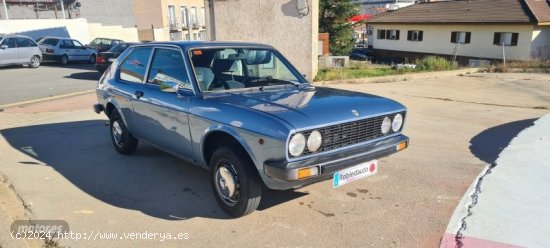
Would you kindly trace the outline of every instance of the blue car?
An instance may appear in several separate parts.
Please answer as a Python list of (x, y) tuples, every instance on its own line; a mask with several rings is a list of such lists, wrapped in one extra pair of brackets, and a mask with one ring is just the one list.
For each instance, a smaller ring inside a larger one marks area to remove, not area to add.
[(233, 216), (238, 217), (251, 213), (258, 207), (262, 194), (262, 186), (277, 190), (293, 189), (331, 178), (333, 187), (338, 187), (377, 172), (378, 164), (377, 159), (407, 148), (409, 140), (402, 132), (407, 109), (396, 101), (373, 95), (349, 91), (313, 86), (273, 47), (261, 44), (228, 42), (141, 43), (128, 49), (118, 57), (102, 76), (97, 87), (98, 104), (93, 105), (96, 113), (104, 112), (110, 120), (110, 136), (114, 147), (120, 154), (133, 154), (140, 140), (145, 140), (159, 148), (192, 164), (209, 170), (211, 187), (216, 200), (224, 211)]

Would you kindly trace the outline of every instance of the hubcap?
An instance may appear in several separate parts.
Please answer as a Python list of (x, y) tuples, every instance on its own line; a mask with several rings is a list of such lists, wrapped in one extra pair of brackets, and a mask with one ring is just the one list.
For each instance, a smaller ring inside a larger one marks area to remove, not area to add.
[(122, 129), (120, 125), (119, 121), (114, 121), (112, 127), (112, 134), (116, 144), (119, 146), (121, 146), (123, 145), (122, 140)]
[(32, 66), (35, 67), (39, 65), (39, 59), (35, 57), (35, 58), (32, 59)]
[(226, 161), (219, 163), (221, 164), (216, 171), (215, 177), (215, 181), (217, 192), (228, 206), (235, 206), (239, 198), (239, 187), (237, 174), (232, 164)]

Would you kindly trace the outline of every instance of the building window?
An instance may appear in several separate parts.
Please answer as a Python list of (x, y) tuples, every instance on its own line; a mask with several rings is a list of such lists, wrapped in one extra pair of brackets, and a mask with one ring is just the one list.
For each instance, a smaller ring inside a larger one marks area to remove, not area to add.
[(192, 7), (191, 10), (191, 20), (192, 24), (196, 26), (197, 24), (198, 26), (198, 24), (197, 7)]
[(168, 7), (168, 12), (169, 24), (171, 25), (175, 25), (177, 21), (176, 22), (175, 7), (176, 6), (170, 5)]
[(186, 40), (190, 40), (190, 37), (188, 33), (185, 35), (186, 39)]
[(378, 36), (377, 34), (378, 39), (396, 40), (399, 40), (400, 32), (399, 30), (378, 30)]
[(451, 33), (451, 43), (468, 44), (470, 43), (471, 33), (472, 32), (466, 32), (456, 31)]
[(197, 33), (193, 33), (193, 38), (194, 40), (198, 40), (197, 35)]
[(495, 32), (494, 35), (494, 39), (493, 44), (498, 45), (513, 46), (517, 46), (518, 39), (519, 35), (519, 33), (504, 32)]
[(409, 30), (407, 34), (407, 40), (410, 41), (422, 41), (423, 39), (423, 31), (417, 30)]
[(184, 6), (180, 6), (180, 9), (182, 17), (182, 22), (183, 28), (185, 28), (189, 27), (188, 20), (188, 12), (186, 7)]

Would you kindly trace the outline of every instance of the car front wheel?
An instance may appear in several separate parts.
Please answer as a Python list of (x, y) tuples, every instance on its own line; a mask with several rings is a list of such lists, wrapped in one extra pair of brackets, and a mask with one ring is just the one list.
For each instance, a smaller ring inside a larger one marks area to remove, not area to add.
[(96, 56), (97, 55), (93, 54), (90, 56), (89, 63), (94, 64), (96, 61)]
[(125, 155), (129, 155), (135, 152), (138, 144), (138, 139), (133, 136), (127, 129), (119, 113), (115, 110), (111, 115), (110, 120), (110, 130), (111, 138), (114, 148), (120, 153)]
[(220, 147), (213, 154), (210, 161), (210, 168), (211, 184), (215, 199), (224, 211), (230, 215), (236, 217), (240, 217), (252, 213), (259, 205), (261, 198), (261, 194), (262, 184), (253, 164), (246, 153), (242, 149), (238, 149), (231, 147)]

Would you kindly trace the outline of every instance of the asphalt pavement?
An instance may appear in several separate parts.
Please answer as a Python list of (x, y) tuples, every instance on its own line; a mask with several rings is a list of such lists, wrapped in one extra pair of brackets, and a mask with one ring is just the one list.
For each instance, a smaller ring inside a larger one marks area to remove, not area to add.
[[(375, 175), (333, 190), (330, 180), (296, 190), (266, 192), (258, 211), (239, 219), (232, 219), (219, 209), (210, 190), (207, 172), (160, 151), (143, 141), (134, 156), (124, 156), (115, 152), (111, 144), (105, 116), (93, 113), (90, 107), (96, 100), (92, 94), (6, 109), (0, 113), (0, 173), (5, 175), (8, 192), (13, 192), (20, 203), (7, 205), (0, 189), (0, 205), (10, 213), (24, 213), (34, 220), (66, 220), (72, 231), (82, 236), (58, 240), (60, 246), (81, 247), (126, 247), (149, 246), (178, 247), (230, 246), (249, 247), (271, 246), (342, 247), (438, 247), (454, 210), (470, 186), (489, 164), (494, 163), (500, 154), (519, 133), (548, 112), (550, 105), (550, 77), (545, 74), (479, 74), (465, 76), (444, 76), (386, 83), (364, 84), (330, 84), (333, 87), (371, 93), (395, 99), (409, 107), (404, 133), (411, 138), (410, 147), (402, 152), (379, 160), (379, 172)], [(0, 235), (0, 245), (5, 248), (22, 246), (3, 231)], [(148, 233), (177, 236), (182, 233), (187, 239), (142, 238)]]
[(2, 90), (0, 90), (0, 106), (10, 104), (39, 99), (52, 97), (95, 89), (97, 82), (101, 75), (95, 69), (93, 64), (74, 63), (64, 66), (52, 63), (48, 64), (44, 64), (37, 69), (33, 69), (20, 66), (0, 67), (0, 86)]

